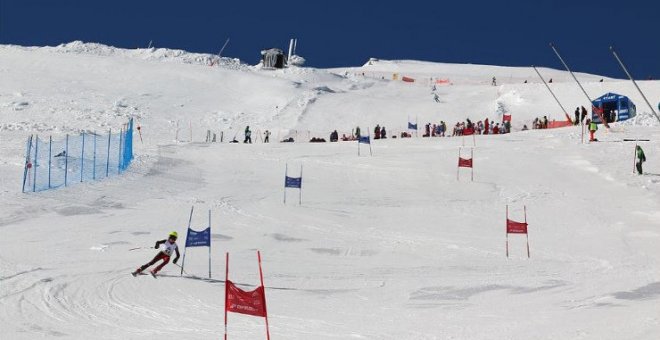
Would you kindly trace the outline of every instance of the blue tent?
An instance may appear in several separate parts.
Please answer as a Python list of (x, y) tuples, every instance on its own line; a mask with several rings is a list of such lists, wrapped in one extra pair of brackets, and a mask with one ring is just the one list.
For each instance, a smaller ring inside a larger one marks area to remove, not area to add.
[(628, 97), (613, 93), (606, 93), (592, 102), (592, 121), (596, 123), (601, 123), (599, 115), (594, 112), (593, 108), (597, 108), (602, 109), (603, 115), (608, 122), (623, 121), (635, 117), (636, 113), (636, 108), (633, 102)]

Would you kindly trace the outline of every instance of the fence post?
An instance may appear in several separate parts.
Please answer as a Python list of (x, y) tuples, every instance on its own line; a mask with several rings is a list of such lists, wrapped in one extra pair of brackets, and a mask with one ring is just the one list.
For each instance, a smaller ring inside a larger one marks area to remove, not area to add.
[(51, 172), (52, 154), (52, 136), (53, 135), (49, 136), (49, 147), (48, 166), (48, 187), (50, 190), (51, 186)]
[(109, 161), (110, 153), (111, 135), (111, 129), (109, 129), (108, 136), (108, 145), (107, 150), (106, 169), (106, 177), (108, 177), (109, 173)]
[(69, 154), (68, 150), (69, 140), (69, 136), (67, 133), (66, 137), (65, 148), (64, 158), (65, 156), (65, 172), (64, 181), (65, 187), (67, 186), (68, 172), (68, 162)]
[(117, 167), (118, 173), (119, 175), (121, 173), (122, 155), (122, 141), (123, 129), (124, 128), (120, 129), (119, 138), (118, 158), (118, 163)]
[(83, 182), (84, 172), (84, 158), (85, 140), (85, 134), (86, 133), (82, 132), (82, 139), (81, 158), (81, 177), (80, 181)]
[(97, 179), (96, 178), (96, 153), (97, 149), (96, 146), (97, 140), (96, 142), (97, 136), (97, 135), (95, 131), (94, 131), (93, 152), (93, 180)]
[(30, 160), (31, 150), (33, 135), (31, 135), (28, 139), (27, 143), (26, 144), (26, 154), (24, 168), (24, 174), (22, 187), (22, 191), (24, 194), (25, 190), (25, 186), (27, 179), (29, 175), (28, 170), (28, 166), (31, 166)]
[(33, 164), (34, 171), (33, 182), (33, 192), (37, 191), (36, 190), (37, 169), (38, 163), (38, 144), (39, 140), (38, 135), (36, 135), (35, 150), (35, 158)]

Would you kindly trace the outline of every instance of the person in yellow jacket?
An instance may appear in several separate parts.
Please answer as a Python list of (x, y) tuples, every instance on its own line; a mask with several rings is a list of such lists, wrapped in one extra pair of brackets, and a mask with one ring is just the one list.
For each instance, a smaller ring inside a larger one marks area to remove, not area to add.
[(598, 127), (596, 123), (591, 120), (587, 119), (587, 123), (589, 128), (590, 136), (590, 141), (597, 141), (596, 137), (595, 139), (595, 134), (598, 129)]

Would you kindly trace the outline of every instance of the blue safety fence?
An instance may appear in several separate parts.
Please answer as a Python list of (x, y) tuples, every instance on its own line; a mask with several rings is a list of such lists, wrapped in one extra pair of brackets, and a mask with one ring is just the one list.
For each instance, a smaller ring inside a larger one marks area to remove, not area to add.
[(27, 141), (24, 173), (22, 187), (23, 192), (34, 192), (57, 188), (75, 183), (97, 180), (122, 173), (128, 168), (133, 158), (133, 121), (132, 119), (117, 132), (109, 131), (103, 134), (95, 133), (82, 133), (78, 135), (67, 135), (63, 140), (53, 140), (52, 137), (43, 138), (36, 135), (30, 136)]

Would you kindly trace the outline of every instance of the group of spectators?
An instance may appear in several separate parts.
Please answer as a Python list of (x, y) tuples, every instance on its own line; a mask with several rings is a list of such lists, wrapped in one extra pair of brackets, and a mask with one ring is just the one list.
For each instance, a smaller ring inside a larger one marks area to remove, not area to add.
[[(463, 122), (457, 122), (454, 126), (453, 131), (449, 134), (446, 122), (442, 121), (436, 124), (429, 123), (425, 124), (423, 137), (434, 137), (459, 136), (477, 134), (481, 135), (510, 133), (511, 129), (510, 121), (506, 120), (501, 123), (493, 123), (487, 118), (482, 121), (474, 123), (469, 119)], [(330, 142), (346, 141), (357, 141), (362, 134), (359, 126), (354, 129), (350, 135), (344, 134), (340, 138), (337, 130), (333, 130), (330, 134), (329, 139)], [(387, 139), (387, 131), (385, 127), (377, 124), (373, 131), (373, 139)], [(543, 128), (547, 127), (547, 116), (542, 120), (534, 119), (534, 128)], [(244, 135), (245, 136), (244, 143), (252, 143), (251, 135), (252, 133), (249, 126), (245, 128)], [(264, 133), (264, 143), (268, 143), (271, 134), (267, 129)], [(309, 142), (326, 142), (325, 138), (312, 137)], [(405, 131), (401, 133), (401, 138), (408, 138), (413, 137), (411, 133)], [(293, 142), (293, 138), (290, 137), (280, 142)], [(230, 143), (237, 143), (238, 141), (234, 139)], [(392, 138), (397, 138), (395, 134)], [(526, 130), (526, 126), (522, 129)]]
[(437, 124), (428, 123), (425, 125), (423, 137), (435, 137), (456, 136), (460, 136), (476, 134), (482, 135), (495, 134), (503, 134), (511, 132), (511, 125), (509, 120), (506, 120), (501, 123), (493, 123), (487, 118), (482, 121), (481, 120), (475, 123), (468, 118), (466, 121), (456, 123), (453, 128), (451, 135), (448, 132), (446, 123), (443, 121)]

